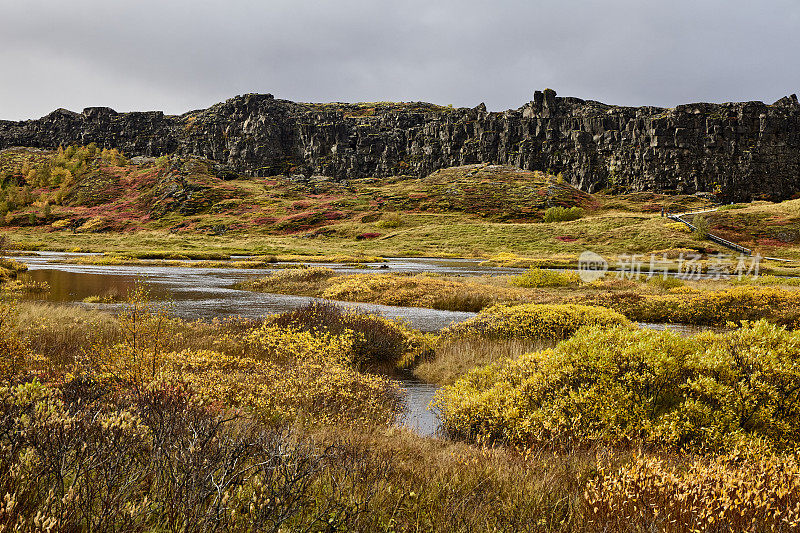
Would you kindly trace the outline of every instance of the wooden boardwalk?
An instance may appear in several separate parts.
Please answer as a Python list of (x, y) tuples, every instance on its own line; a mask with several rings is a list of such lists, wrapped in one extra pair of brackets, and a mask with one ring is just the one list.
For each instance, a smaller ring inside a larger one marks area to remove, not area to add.
[[(743, 255), (752, 256), (752, 250), (735, 243), (714, 235), (708, 232), (707, 239), (729, 249), (736, 251)], [(676, 214), (666, 214), (667, 218), (680, 222), (684, 224), (694, 231), (697, 230), (696, 226), (683, 218), (684, 216), (702, 214), (717, 211), (719, 208), (714, 208), (710, 209)]]

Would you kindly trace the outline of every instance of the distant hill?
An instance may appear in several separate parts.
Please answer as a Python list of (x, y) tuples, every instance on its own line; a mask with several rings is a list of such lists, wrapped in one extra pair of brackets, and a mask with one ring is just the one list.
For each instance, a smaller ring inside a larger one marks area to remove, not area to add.
[(39, 226), (55, 231), (95, 232), (169, 228), (175, 231), (228, 232), (246, 228), (276, 233), (304, 232), (326, 228), (347, 222), (375, 222), (388, 212), (459, 213), (467, 217), (498, 222), (541, 222), (545, 209), (556, 206), (591, 209), (597, 205), (592, 196), (565, 183), (561, 177), (499, 165), (471, 165), (440, 170), (425, 178), (398, 178), (351, 180), (343, 184), (326, 177), (240, 176), (209, 160), (193, 157), (134, 158), (129, 160), (115, 150), (73, 146), (55, 151), (22, 148), (0, 151), (0, 213), (6, 226)]

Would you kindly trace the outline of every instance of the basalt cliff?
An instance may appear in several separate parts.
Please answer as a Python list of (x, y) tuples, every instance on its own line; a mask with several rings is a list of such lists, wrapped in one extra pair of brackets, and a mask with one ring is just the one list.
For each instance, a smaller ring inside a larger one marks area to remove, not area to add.
[(109, 108), (86, 108), (81, 114), (61, 109), (40, 119), (18, 122), (0, 121), (0, 149), (17, 146), (49, 148), (76, 143), (118, 148), (130, 156), (155, 156), (168, 153), (209, 158), (220, 164), (220, 171), (259, 175), (326, 175), (339, 180), (397, 175), (423, 176), (441, 168), (476, 163), (496, 163), (562, 174), (572, 184), (589, 192), (604, 189), (689, 193), (714, 192), (723, 200), (786, 199), (800, 192), (800, 105), (794, 94), (770, 105), (761, 102), (684, 104), (671, 109), (652, 107), (620, 107), (568, 97), (557, 97), (553, 90), (535, 91), (532, 101), (515, 110), (488, 112), (483, 104), (473, 108), (453, 108), (420, 103), (306, 104), (277, 99), (271, 95), (247, 94), (206, 109), (173, 116), (157, 112), (118, 113)]

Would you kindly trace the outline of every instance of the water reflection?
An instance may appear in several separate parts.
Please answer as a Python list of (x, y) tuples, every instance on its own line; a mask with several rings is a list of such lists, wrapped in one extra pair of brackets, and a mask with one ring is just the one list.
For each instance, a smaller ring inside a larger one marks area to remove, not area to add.
[[(30, 298), (59, 302), (79, 302), (90, 296), (125, 295), (139, 279), (147, 283), (155, 300), (172, 300), (174, 315), (191, 320), (237, 315), (253, 318), (294, 309), (313, 300), (307, 297), (253, 292), (234, 289), (235, 284), (248, 278), (269, 274), (274, 269), (196, 268), (160, 266), (156, 263), (144, 265), (83, 265), (60, 263), (68, 254), (42, 253), (38, 255), (18, 258), (29, 265), (29, 271), (22, 276), (30, 281), (47, 282), (50, 286), (49, 293), (31, 295)], [(436, 331), (451, 324), (472, 317), (475, 313), (446, 311), (409, 307), (399, 307), (357, 303), (342, 303), (342, 305), (391, 318), (399, 318), (407, 321), (414, 327), (423, 331)], [(390, 271), (403, 272), (435, 272), (452, 274), (487, 273), (505, 273), (510, 269), (494, 269), (479, 266), (474, 260), (401, 259), (389, 261)], [(325, 264), (339, 272), (365, 272), (348, 265)], [(121, 304), (93, 304), (111, 311), (118, 309)]]
[(399, 424), (410, 429), (423, 436), (438, 436), (441, 426), (441, 422), (437, 414), (428, 408), (438, 387), (432, 384), (423, 382), (413, 379), (402, 379), (401, 384), (405, 391), (405, 410)]

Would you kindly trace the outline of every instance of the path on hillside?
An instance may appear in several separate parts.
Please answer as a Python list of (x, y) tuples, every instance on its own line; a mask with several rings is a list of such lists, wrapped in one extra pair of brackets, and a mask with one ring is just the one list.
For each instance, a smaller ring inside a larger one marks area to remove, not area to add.
[[(753, 254), (752, 250), (708, 232), (706, 237), (711, 241), (729, 249), (736, 251), (744, 255), (750, 256)], [(709, 209), (687, 212), (676, 214), (666, 214), (667, 218), (680, 222), (684, 224), (694, 231), (698, 228), (682, 217), (687, 216), (708, 213), (718, 211), (717, 207)], [(770, 257), (762, 257), (762, 259), (785, 262), (793, 262), (795, 260)]]
[[(710, 233), (707, 233), (707, 239), (722, 246), (748, 256), (752, 255), (752, 250), (732, 242)], [(704, 210), (694, 211), (676, 214), (666, 214), (667, 218), (683, 223), (693, 231), (697, 231), (697, 227), (693, 224), (683, 218), (684, 216), (708, 213), (717, 211), (718, 207)]]

